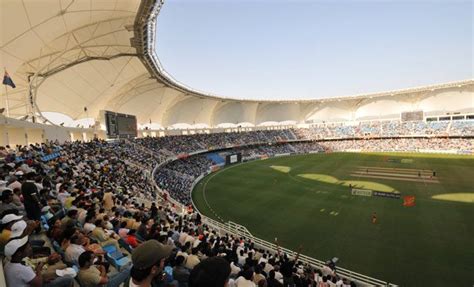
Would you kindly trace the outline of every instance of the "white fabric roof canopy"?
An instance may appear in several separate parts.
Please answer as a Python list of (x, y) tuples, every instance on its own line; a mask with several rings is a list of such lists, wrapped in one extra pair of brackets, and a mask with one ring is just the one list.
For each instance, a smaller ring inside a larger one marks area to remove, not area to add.
[[(74, 118), (83, 116), (83, 107), (87, 106), (92, 114), (103, 107), (104, 101), (113, 96), (122, 85), (142, 74), (148, 73), (136, 55), (136, 49), (130, 46), (130, 40), (133, 36), (133, 24), (139, 4), (139, 0), (102, 0), (98, 1), (30, 0), (19, 1), (9, 0), (2, 2), (1, 12), (2, 32), (0, 39), (1, 65), (6, 67), (18, 88), (8, 93), (12, 102), (25, 99), (28, 92), (28, 76), (40, 83), (43, 79), (48, 78), (38, 87), (37, 104), (41, 111), (62, 112)], [(25, 113), (25, 107), (11, 105), (11, 115), (20, 115)]]
[[(89, 117), (97, 118), (101, 109), (136, 115), (140, 124), (152, 122), (164, 127), (180, 124), (207, 126), (217, 126), (224, 123), (236, 125), (242, 123), (259, 124), (267, 122), (285, 123), (312, 120), (351, 120), (356, 116), (365, 117), (372, 116), (371, 111), (387, 110), (376, 103), (386, 101), (383, 107), (393, 107), (392, 115), (408, 109), (429, 109), (433, 111), (445, 109), (444, 102), (453, 97), (460, 97), (448, 102), (458, 102), (459, 106), (451, 106), (450, 110), (474, 111), (473, 80), (400, 92), (396, 91), (359, 97), (305, 101), (248, 101), (216, 97), (184, 91), (158, 81), (143, 64), (131, 42), (134, 35), (134, 25), (141, 0), (1, 0), (0, 5), (0, 64), (7, 69), (16, 85), (16, 89), (8, 88), (10, 116), (19, 118), (31, 111), (28, 98), (30, 80), (37, 111), (62, 113), (76, 120)], [(436, 99), (437, 103), (422, 102), (444, 92), (445, 98)], [(4, 107), (5, 89), (1, 89), (0, 107)], [(157, 1), (153, 0), (144, 0), (144, 4)], [(372, 105), (370, 109), (362, 110), (367, 105)]]

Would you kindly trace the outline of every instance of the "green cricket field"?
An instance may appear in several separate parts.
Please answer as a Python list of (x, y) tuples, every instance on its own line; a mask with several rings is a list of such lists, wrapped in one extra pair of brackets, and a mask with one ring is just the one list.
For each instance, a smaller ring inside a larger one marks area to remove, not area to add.
[[(334, 257), (339, 257), (338, 265), (356, 272), (402, 286), (472, 286), (474, 282), (474, 156), (402, 153), (330, 153), (287, 156), (249, 162), (227, 167), (209, 175), (199, 182), (193, 192), (193, 201), (201, 212), (214, 219), (218, 217), (244, 225), (253, 235), (272, 242), (276, 236), (282, 246), (294, 250), (302, 243), (304, 254), (324, 261)], [(404, 196), (415, 196), (414, 206), (404, 206)], [(400, 194), (400, 198), (374, 196), (380, 194)], [(365, 189), (372, 191), (373, 196), (366, 196)], [(372, 216), (376, 212), (377, 222), (372, 223)], [(350, 189), (363, 190), (355, 195)]]

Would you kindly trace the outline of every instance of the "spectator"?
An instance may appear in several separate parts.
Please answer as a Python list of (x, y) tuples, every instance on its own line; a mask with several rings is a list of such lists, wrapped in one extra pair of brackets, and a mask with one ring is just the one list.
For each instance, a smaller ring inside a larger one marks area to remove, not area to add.
[(133, 266), (131, 270), (131, 284), (142, 287), (150, 287), (153, 280), (160, 282), (163, 279), (162, 274), (165, 261), (172, 252), (172, 247), (164, 245), (155, 240), (150, 240), (145, 242), (134, 250), (132, 254), (132, 260)]
[(5, 278), (8, 286), (20, 287), (27, 286), (63, 287), (70, 287), (73, 283), (73, 278), (67, 277), (58, 277), (46, 283), (41, 273), (43, 269), (44, 263), (41, 262), (37, 264), (34, 270), (30, 267), (22, 264), (26, 257), (32, 257), (32, 251), (30, 243), (28, 241), (28, 235), (20, 238), (12, 240), (5, 245), (5, 256), (11, 260), (6, 263), (4, 268), (5, 272)]
[(2, 201), (0, 205), (0, 215), (9, 210), (16, 210), (23, 215), (24, 209), (22, 205), (19, 206), (13, 202), (14, 198), (13, 191), (9, 189), (4, 189), (1, 194), (1, 201)]
[(255, 283), (253, 281), (253, 277), (254, 273), (252, 269), (253, 268), (247, 267), (248, 268), (241, 272), (241, 275), (236, 279), (235, 284), (236, 287), (256, 287)]
[(91, 251), (84, 251), (79, 257), (78, 261), (80, 269), (78, 275), (78, 279), (82, 287), (91, 287), (95, 286), (102, 285), (109, 287), (117, 287), (126, 281), (127, 281), (130, 276), (131, 266), (126, 267), (118, 273), (112, 275), (108, 275), (106, 269), (103, 265), (94, 265), (94, 261), (96, 258), (95, 254)]
[(192, 248), (191, 250), (191, 254), (187, 256), (186, 260), (185, 267), (191, 270), (200, 262), (198, 255), (197, 257), (198, 249), (196, 248)]
[(24, 201), (26, 213), (28, 218), (32, 220), (41, 220), (41, 205), (39, 201), (39, 196), (37, 186), (33, 180), (36, 175), (34, 172), (29, 172), (26, 176), (26, 181), (22, 184), (21, 189), (22, 194)]
[(1, 221), (1, 223), (3, 227), (2, 231), (0, 234), (0, 246), (5, 246), (10, 239), (11, 238), (12, 230), (12, 226), (23, 218), (22, 216), (11, 213), (4, 215)]
[(177, 256), (175, 259), (175, 266), (173, 269), (173, 278), (178, 281), (179, 285), (179, 287), (187, 287), (189, 279), (190, 273), (189, 269), (183, 266), (183, 265), (185, 258), (182, 256)]
[(65, 252), (65, 259), (67, 262), (72, 263), (78, 265), (78, 261), (79, 257), (82, 253), (86, 251), (87, 250), (83, 247), (86, 243), (85, 237), (81, 234), (83, 233), (78, 233), (76, 232), (70, 239), (70, 244), (67, 248)]
[(189, 280), (189, 287), (222, 287), (226, 286), (228, 281), (229, 281), (230, 269), (229, 263), (224, 259), (220, 257), (212, 257), (204, 260), (197, 265), (195, 267), (191, 272)]
[(275, 272), (276, 271), (272, 270), (269, 272), (269, 276), (267, 280), (267, 287), (283, 287), (283, 284), (276, 279), (275, 276)]
[(126, 240), (127, 244), (129, 244), (132, 248), (136, 248), (139, 244), (140, 242), (137, 238), (135, 234), (136, 230), (134, 229), (130, 229), (128, 232)]

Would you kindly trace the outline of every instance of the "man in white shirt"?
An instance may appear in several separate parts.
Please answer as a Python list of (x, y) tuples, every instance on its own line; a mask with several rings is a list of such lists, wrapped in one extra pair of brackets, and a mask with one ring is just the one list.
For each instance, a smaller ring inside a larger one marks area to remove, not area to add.
[(28, 238), (26, 235), (25, 237), (15, 240), (10, 241), (5, 247), (5, 255), (11, 258), (11, 260), (5, 264), (4, 271), (5, 269), (5, 275), (7, 286), (23, 287), (24, 286), (41, 286), (42, 280), (40, 273), (42, 266), (40, 263), (34, 272), (30, 267), (26, 266), (21, 263), (23, 258), (31, 251), (31, 247), (28, 243)]
[(79, 234), (75, 234), (71, 237), (70, 241), (71, 243), (67, 248), (65, 252), (65, 260), (70, 263), (72, 263), (76, 265), (78, 265), (78, 259), (81, 254), (86, 251), (83, 245), (85, 242), (84, 234), (83, 236), (80, 232)]
[(198, 264), (199, 264), (200, 260), (197, 255), (198, 250), (197, 248), (193, 248), (192, 250), (192, 254), (188, 256), (187, 257), (185, 263), (185, 267), (191, 270)]
[(181, 245), (184, 245), (186, 240), (188, 236), (187, 229), (184, 229), (180, 234), (178, 241)]
[[(41, 273), (44, 264), (40, 262), (35, 268), (35, 270), (28, 266), (22, 264), (22, 261), (27, 257), (32, 257), (32, 248), (28, 241), (28, 235), (21, 238), (9, 241), (5, 247), (5, 256), (10, 259), (4, 266), (5, 277), (7, 286), (21, 287), (38, 286), (43, 286), (43, 279)], [(51, 286), (61, 287), (72, 286), (73, 280), (75, 279), (68, 277), (58, 277), (51, 282)]]
[(190, 246), (193, 246), (195, 239), (194, 235), (193, 237), (194, 233), (193, 232), (189, 232), (191, 233), (187, 235), (184, 241), (184, 243), (185, 245), (188, 241), (190, 244)]
[(237, 266), (236, 262), (232, 261), (230, 264), (231, 272), (231, 276), (234, 278), (240, 273), (241, 269), (239, 266)]
[(283, 284), (283, 276), (281, 272), (279, 270), (279, 266), (277, 265), (275, 266), (274, 267), (275, 275), (275, 279), (279, 281), (279, 282)]
[(330, 276), (335, 276), (335, 272), (327, 265), (324, 265), (322, 269), (321, 268), (323, 276), (332, 275)]
[(241, 273), (243, 274), (237, 278), (234, 283), (236, 287), (256, 287), (255, 283), (251, 280), (253, 280), (253, 270), (249, 268)]
[(259, 258), (258, 263), (259, 264), (263, 263), (262, 262), (266, 263), (268, 262), (267, 258), (267, 254), (265, 253)]
[(245, 254), (243, 249), (241, 249), (238, 254), (238, 261), (239, 265), (243, 266), (244, 265), (245, 265), (246, 260), (248, 256), (246, 255), (248, 254)]

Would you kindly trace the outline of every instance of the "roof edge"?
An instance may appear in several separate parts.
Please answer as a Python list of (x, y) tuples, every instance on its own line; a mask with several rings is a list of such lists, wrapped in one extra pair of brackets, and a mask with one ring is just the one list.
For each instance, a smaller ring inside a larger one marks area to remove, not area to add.
[(251, 99), (227, 97), (205, 92), (192, 88), (177, 80), (166, 71), (160, 61), (158, 56), (155, 51), (157, 18), (164, 4), (164, 0), (142, 0), (135, 20), (135, 37), (131, 39), (132, 45), (137, 49), (137, 53), (145, 66), (152, 76), (164, 84), (168, 87), (178, 90), (187, 95), (207, 99), (223, 101), (245, 102), (252, 103), (315, 103), (339, 101), (356, 100), (379, 97), (395, 96), (406, 95), (415, 93), (449, 89), (452, 88), (474, 85), (474, 79), (469, 79), (425, 86), (420, 86), (394, 90), (371, 93), (351, 95), (327, 98), (313, 99), (297, 99), (279, 100)]

